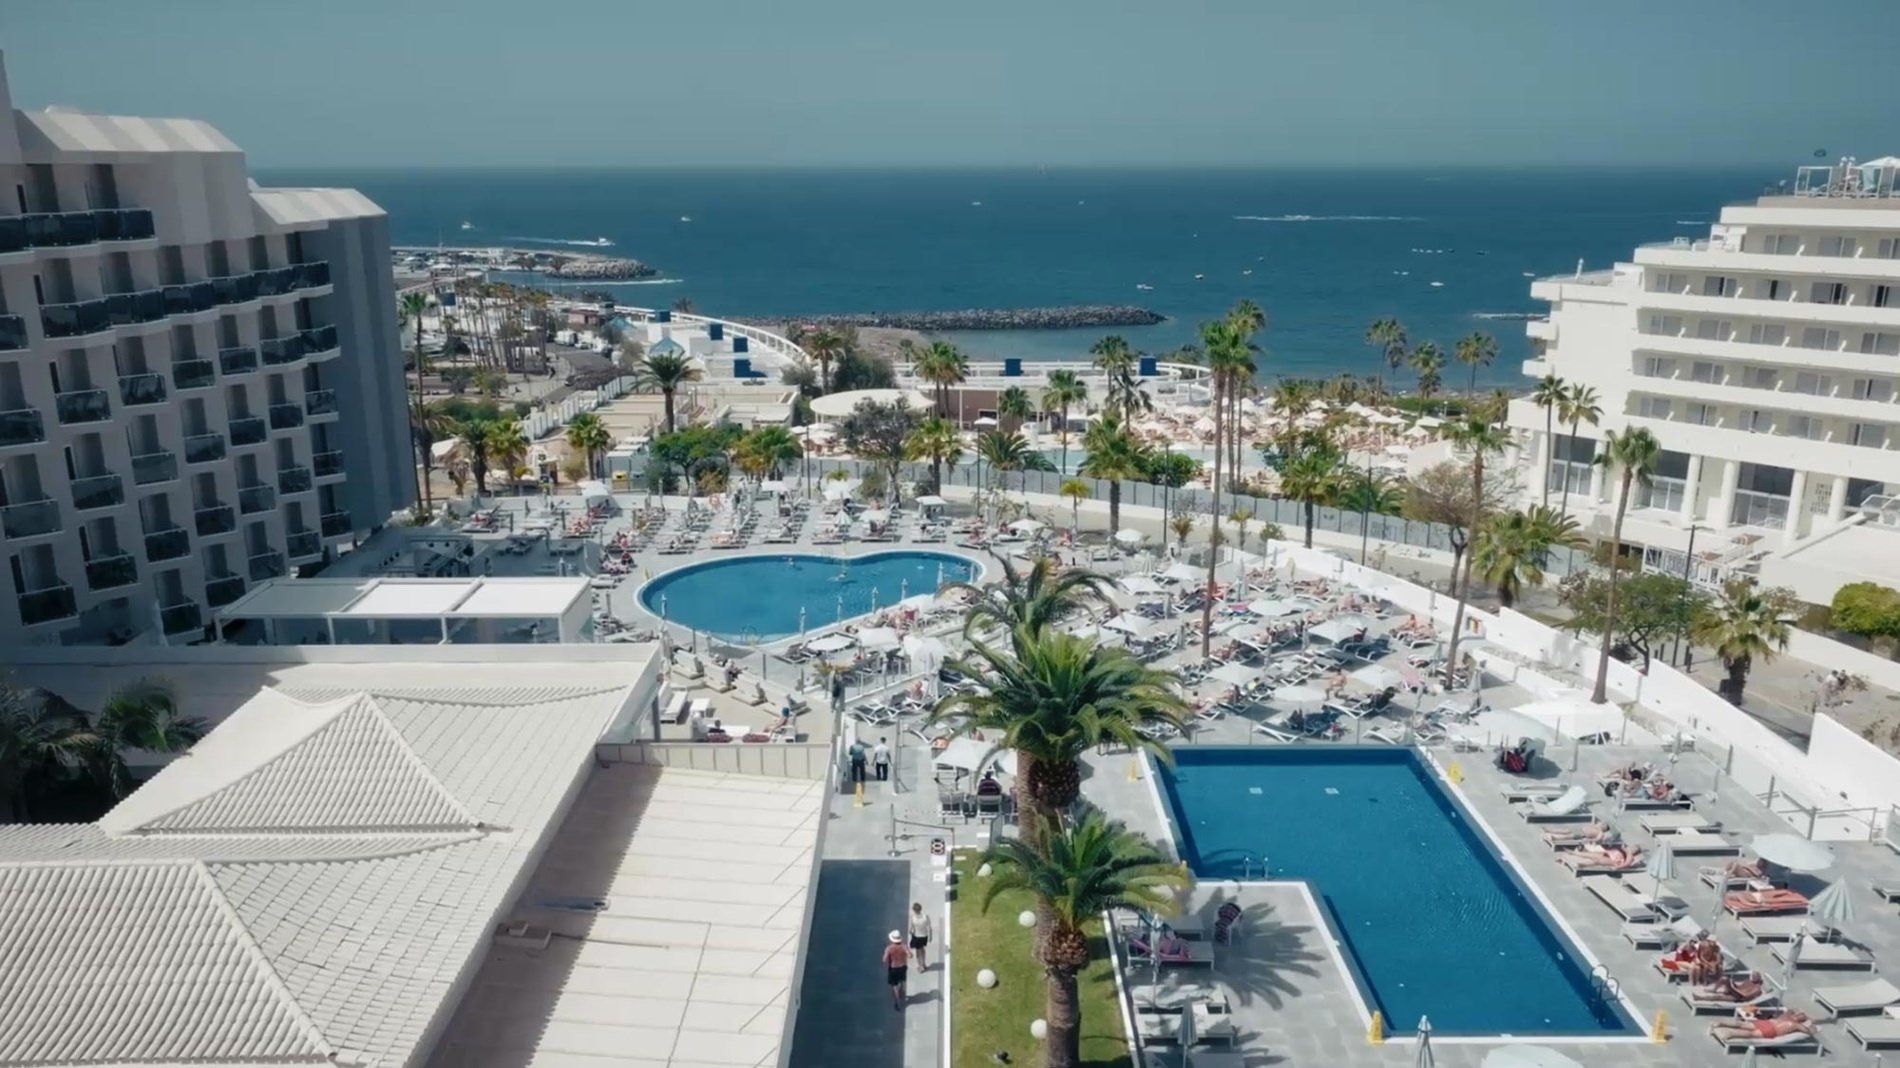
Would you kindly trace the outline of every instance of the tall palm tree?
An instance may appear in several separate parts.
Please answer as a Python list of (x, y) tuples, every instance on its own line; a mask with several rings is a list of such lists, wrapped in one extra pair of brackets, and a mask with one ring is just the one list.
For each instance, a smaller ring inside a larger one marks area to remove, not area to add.
[(965, 613), (964, 635), (971, 636), (988, 627), (999, 628), (1012, 638), (1038, 636), (1059, 620), (1107, 604), (1108, 577), (1082, 569), (1059, 571), (1052, 559), (1039, 557), (1025, 570), (1019, 571), (1008, 557), (999, 558), (1003, 579), (981, 586), (971, 582), (948, 582), (938, 593), (964, 593), (971, 599)]
[(1417, 345), (1409, 355), (1407, 361), (1409, 366), (1417, 375), (1418, 391), (1422, 397), (1428, 401), (1438, 392), (1442, 383), (1442, 372), (1446, 364), (1444, 353), (1436, 343), (1428, 341)]
[(962, 445), (960, 435), (955, 425), (941, 416), (933, 416), (924, 420), (910, 433), (905, 442), (905, 458), (914, 461), (925, 461), (931, 464), (933, 488), (942, 489), (942, 466), (946, 464), (954, 466), (962, 456)]
[(1236, 546), (1239, 551), (1245, 552), (1249, 525), (1254, 517), (1252, 511), (1237, 505), (1226, 516), (1227, 521), (1236, 527)]
[(597, 456), (612, 447), (613, 441), (611, 434), (596, 414), (589, 412), (576, 415), (567, 426), (565, 438), (568, 446), (581, 454), (584, 458), (589, 476), (593, 477), (598, 473)]
[(51, 775), (68, 775), (88, 767), (102, 745), (100, 737), (89, 728), (84, 715), (61, 697), (41, 688), (8, 686), (0, 687), (0, 788), (10, 808), (10, 822), (27, 822), (33, 819), (30, 784)]
[(1316, 431), (1305, 434), (1283, 460), (1279, 473), (1281, 494), (1303, 505), (1306, 547), (1311, 549), (1318, 508), (1335, 504), (1346, 485), (1350, 472), (1346, 467), (1344, 457), (1327, 434)]
[(1101, 339), (1091, 346), (1089, 351), (1093, 359), (1093, 365), (1103, 373), (1106, 379), (1105, 409), (1115, 411), (1127, 419), (1140, 412), (1152, 410), (1152, 400), (1142, 386), (1139, 375), (1140, 354), (1132, 348), (1121, 337), (1112, 335)]
[(999, 419), (1016, 419), (1018, 427), (1033, 420), (1035, 413), (1034, 403), (1025, 389), (1019, 386), (1010, 386), (1001, 391), (997, 398), (997, 410)]
[(1124, 425), (1121, 416), (1112, 408), (1085, 429), (1082, 440), (1085, 458), (1077, 473), (1109, 482), (1110, 537), (1120, 530), (1121, 483), (1125, 480), (1140, 478), (1147, 469), (1141, 447)]
[(1069, 470), (1066, 457), (1069, 437), (1068, 414), (1071, 407), (1086, 403), (1088, 394), (1086, 385), (1074, 370), (1065, 368), (1050, 372), (1040, 400), (1044, 410), (1056, 410), (1060, 416), (1061, 468), (1065, 473)]
[(487, 457), (493, 461), (513, 479), (528, 451), (529, 444), (518, 421), (510, 418), (488, 422), (484, 435)]
[(1459, 340), (1455, 345), (1454, 352), (1456, 360), (1470, 369), (1466, 396), (1468, 401), (1474, 396), (1476, 375), (1479, 368), (1491, 366), (1497, 355), (1497, 344), (1491, 336), (1482, 332), (1475, 332)]
[(1374, 320), (1369, 326), (1364, 337), (1365, 343), (1378, 349), (1387, 366), (1395, 370), (1406, 365), (1408, 339), (1405, 328), (1397, 318), (1385, 317)]
[(1090, 964), (1090, 941), (1087, 925), (1106, 910), (1122, 907), (1155, 914), (1172, 911), (1175, 893), (1190, 884), (1184, 866), (1168, 861), (1151, 841), (1107, 820), (1099, 811), (1090, 810), (1074, 823), (1035, 846), (1020, 839), (1000, 839), (981, 858), (994, 870), (983, 903), (985, 911), (1003, 892), (1026, 891), (1036, 903), (1039, 922), (1036, 953), (1046, 975), (1045, 1035), (1042, 1062), (1046, 1068), (1076, 1068), (1080, 1060), (1081, 1006), (1077, 976)]
[(426, 513), (432, 511), (431, 473), (434, 462), (433, 447), (437, 441), (455, 434), (455, 421), (441, 402), (425, 401), (419, 393), (411, 398), (410, 417), (412, 436), (417, 454), (423, 508)]
[(1213, 468), (1209, 506), (1208, 555), (1202, 627), (1204, 656), (1211, 645), (1212, 617), (1219, 552), (1222, 478), (1222, 465), (1231, 446), (1235, 454), (1230, 459), (1238, 466), (1237, 444), (1230, 444), (1229, 428), (1237, 414), (1238, 393), (1244, 383), (1251, 381), (1254, 369), (1250, 354), (1256, 349), (1251, 340), (1252, 324), (1264, 320), (1264, 314), (1250, 301), (1235, 307), (1225, 318), (1201, 324), (1200, 337), (1212, 383), (1212, 413), (1214, 425)]
[(1576, 524), (1561, 512), (1541, 506), (1534, 506), (1526, 511), (1514, 511), (1494, 518), (1480, 527), (1473, 536), (1470, 551), (1474, 573), (1497, 589), (1501, 605), (1508, 608), (1514, 606), (1524, 588), (1542, 586), (1545, 577), (1543, 568), (1551, 549), (1576, 547), (1583, 543)]
[(834, 361), (842, 360), (849, 351), (849, 340), (843, 332), (832, 326), (820, 326), (803, 334), (797, 343), (820, 365), (820, 393), (830, 393), (831, 369)]
[(1713, 648), (1721, 658), (1728, 675), (1721, 689), (1732, 704), (1740, 705), (1748, 673), (1756, 659), (1767, 663), (1778, 653), (1785, 652), (1789, 643), (1792, 621), (1781, 613), (1779, 606), (1764, 596), (1759, 588), (1743, 580), (1725, 583), (1722, 597), (1702, 608), (1691, 628), (1695, 641)]
[(1228, 435), (1229, 481), (1236, 486), (1240, 484), (1243, 426), (1240, 403), (1256, 390), (1255, 379), (1257, 369), (1253, 356), (1261, 350), (1252, 338), (1267, 326), (1267, 314), (1252, 300), (1242, 297), (1229, 311), (1226, 317), (1241, 333), (1241, 343), (1229, 370), (1231, 375), (1227, 392), (1228, 409), (1227, 428)]
[(781, 425), (771, 425), (761, 427), (747, 434), (741, 441), (741, 446), (762, 465), (764, 474), (772, 478), (777, 478), (803, 455), (803, 447), (789, 429)]
[(1591, 701), (1600, 705), (1607, 700), (1607, 672), (1612, 639), (1615, 630), (1616, 600), (1620, 568), (1618, 562), (1623, 524), (1633, 485), (1649, 486), (1660, 459), (1661, 445), (1647, 429), (1637, 428), (1619, 434), (1613, 430), (1605, 434), (1605, 449), (1595, 462), (1620, 472), (1619, 493), (1609, 548), (1609, 572), (1598, 668)]
[(677, 391), (683, 385), (701, 379), (701, 372), (690, 356), (683, 351), (678, 352), (644, 353), (631, 368), (637, 390), (662, 393), (666, 431), (671, 434), (677, 430), (675, 404)]
[(687, 296), (681, 296), (674, 301), (672, 305), (672, 310), (677, 313), (690, 314), (694, 312), (695, 308), (694, 300)]
[(1547, 374), (1541, 378), (1531, 394), (1532, 403), (1544, 411), (1546, 416), (1545, 459), (1545, 469), (1541, 480), (1543, 485), (1542, 504), (1547, 507), (1550, 495), (1549, 478), (1554, 459), (1554, 422), (1557, 410), (1562, 406), (1568, 385), (1565, 380), (1555, 374)]
[(107, 764), (107, 778), (115, 796), (122, 798), (130, 793), (134, 785), (123, 756), (128, 750), (139, 750), (156, 753), (177, 753), (185, 751), (204, 737), (208, 729), (202, 720), (182, 715), (172, 692), (168, 686), (154, 680), (142, 680), (109, 692), (96, 718), (95, 732), (101, 741), (100, 751)]
[(993, 479), (997, 484), (1007, 486), (1003, 476), (1008, 472), (1038, 469), (1048, 461), (1033, 449), (1020, 432), (993, 430), (979, 435), (976, 440), (976, 451), (979, 458), (989, 465), (993, 473)]
[(1586, 423), (1594, 427), (1598, 426), (1602, 413), (1598, 400), (1598, 395), (1594, 389), (1581, 383), (1571, 385), (1558, 406), (1558, 420), (1570, 427), (1567, 440), (1564, 488), (1561, 498), (1560, 509), (1567, 513), (1567, 504), (1570, 493), (1570, 481), (1568, 464), (1574, 453), (1574, 446), (1580, 426)]
[[(1446, 424), (1444, 435), (1456, 448), (1469, 454), (1472, 474), (1471, 504), (1474, 514), (1470, 516), (1468, 529), (1475, 531), (1484, 523), (1484, 517), (1476, 513), (1486, 505), (1484, 486), (1487, 459), (1492, 455), (1501, 452), (1509, 442), (1509, 436), (1503, 429), (1483, 419), (1467, 415), (1463, 419)], [(1467, 553), (1463, 562), (1463, 575), (1453, 575), (1457, 598), (1451, 638), (1446, 660), (1448, 678), (1456, 670), (1458, 649), (1471, 590), (1472, 554)]]
[(969, 362), (967, 356), (948, 342), (938, 341), (932, 343), (917, 355), (914, 367), (919, 378), (933, 385), (938, 415), (950, 415), (948, 404), (948, 389), (966, 380)]
[(475, 483), (477, 498), (487, 493), (486, 479), (489, 461), (489, 443), (491, 439), (491, 428), (500, 424), (482, 417), (476, 416), (456, 423), (456, 433), (462, 439), (470, 473)]
[(1377, 471), (1353, 472), (1346, 480), (1336, 499), (1340, 507), (1359, 512), (1362, 517), (1362, 536), (1361, 565), (1365, 563), (1369, 548), (1369, 523), (1372, 514), (1388, 515), (1399, 514), (1403, 507), (1404, 493), (1395, 480)]
[[(415, 373), (412, 406), (418, 406), (422, 403), (424, 362), (423, 345), (423, 319), (428, 303), (427, 296), (421, 292), (409, 292), (399, 298), (398, 312), (401, 323), (414, 325), (413, 361)], [(422, 503), (423, 510), (428, 512), (428, 491), (426, 483), (426, 462), (416, 475), (415, 487), (417, 500)]]
[(1082, 500), (1088, 499), (1091, 495), (1090, 485), (1082, 479), (1068, 478), (1062, 482), (1059, 488), (1059, 494), (1070, 499), (1072, 504), (1072, 530), (1079, 530), (1079, 506)]

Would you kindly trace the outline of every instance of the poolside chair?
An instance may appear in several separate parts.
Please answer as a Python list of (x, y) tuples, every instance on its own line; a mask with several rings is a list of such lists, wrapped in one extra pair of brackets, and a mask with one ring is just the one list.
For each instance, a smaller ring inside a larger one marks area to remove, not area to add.
[(1585, 821), (1592, 818), (1587, 795), (1581, 788), (1573, 787), (1562, 795), (1550, 801), (1530, 801), (1514, 804), (1510, 807), (1524, 820), (1531, 823), (1573, 821)]
[(1786, 942), (1804, 933), (1817, 938), (1829, 935), (1828, 931), (1817, 927), (1804, 915), (1758, 915), (1742, 917), (1739, 925), (1754, 945), (1772, 942)]
[(1581, 878), (1583, 886), (1627, 922), (1639, 922), (1658, 918), (1657, 901), (1652, 895), (1613, 876), (1601, 875), (1592, 875)]
[(1859, 947), (1840, 941), (1818, 941), (1810, 939), (1799, 940), (1775, 944), (1771, 951), (1776, 961), (1785, 965), (1792, 959), (1794, 968), (1806, 970), (1856, 970), (1872, 972), (1877, 967), (1873, 954)]
[(1664, 834), (1656, 834), (1659, 843), (1668, 845), (1674, 854), (1681, 856), (1696, 855), (1739, 855), (1740, 848), (1717, 833), (1695, 829), (1687, 829)]
[[(1187, 940), (1183, 939), (1177, 952), (1160, 954), (1158, 960), (1161, 965), (1210, 966), (1214, 963), (1214, 946), (1212, 942), (1201, 940)], [(1128, 943), (1130, 959), (1148, 962), (1151, 958), (1150, 946), (1145, 940), (1131, 938)]]
[(1623, 936), (1636, 949), (1668, 950), (1689, 940), (1700, 937), (1706, 932), (1704, 926), (1693, 917), (1685, 916), (1667, 924), (1645, 923), (1635, 923), (1625, 924), (1622, 929)]
[(1749, 1049), (1780, 1052), (1811, 1052), (1818, 1055), (1824, 1052), (1820, 1039), (1814, 1035), (1800, 1032), (1796, 1032), (1772, 1038), (1765, 1038), (1757, 1036), (1725, 1038), (1711, 1032), (1712, 1036), (1729, 1053), (1744, 1052)]
[(1694, 805), (1693, 795), (1676, 790), (1669, 797), (1658, 799), (1646, 794), (1622, 798), (1622, 806), (1628, 811), (1668, 811), (1693, 809)]
[(1739, 1001), (1729, 998), (1715, 998), (1707, 996), (1701, 987), (1690, 985), (1680, 988), (1680, 997), (1690, 1008), (1693, 1015), (1711, 1015), (1732, 1016), (1743, 1010), (1756, 1010), (1773, 1006), (1779, 1003), (1781, 993), (1764, 975), (1762, 992), (1753, 998)]
[(1513, 802), (1539, 800), (1547, 801), (1562, 795), (1569, 789), (1569, 785), (1562, 782), (1543, 783), (1539, 782), (1510, 782), (1500, 786), (1500, 795), (1505, 802)]
[[(1169, 1012), (1137, 1012), (1138, 1031), (1143, 1042), (1174, 1043), (1179, 1041), (1181, 1029), (1181, 1011)], [(1221, 1043), (1231, 1046), (1238, 1042), (1238, 1029), (1230, 1014), (1200, 1012), (1196, 1021), (1195, 1036), (1196, 1043)], [(1191, 1008), (1184, 1011), (1196, 1011)]]
[(1599, 860), (1585, 856), (1580, 852), (1560, 852), (1557, 857), (1558, 862), (1571, 871), (1574, 876), (1581, 877), (1593, 875), (1618, 875), (1640, 871), (1643, 867), (1645, 859), (1639, 850), (1631, 850), (1627, 862), (1620, 866), (1610, 866)]
[(1875, 883), (1872, 888), (1875, 894), (1889, 904), (1900, 904), (1900, 884), (1881, 884)]
[(1686, 830), (1719, 831), (1721, 827), (1719, 822), (1709, 820), (1701, 814), (1693, 811), (1668, 811), (1643, 813), (1638, 820), (1643, 829), (1653, 834), (1662, 832)]
[(1808, 898), (1792, 890), (1780, 889), (1758, 890), (1731, 891), (1724, 893), (1723, 904), (1725, 910), (1738, 917), (1784, 913), (1805, 913), (1808, 908)]
[(1879, 1013), (1889, 1007), (1900, 1003), (1900, 990), (1886, 979), (1876, 978), (1857, 983), (1834, 986), (1816, 987), (1812, 992), (1815, 1001), (1833, 1017), (1857, 1013)]

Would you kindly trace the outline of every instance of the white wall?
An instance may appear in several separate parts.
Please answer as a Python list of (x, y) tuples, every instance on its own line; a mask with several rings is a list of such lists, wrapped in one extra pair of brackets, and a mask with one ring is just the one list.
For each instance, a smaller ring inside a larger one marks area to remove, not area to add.
[(1790, 635), (1788, 655), (1811, 663), (1844, 670), (1863, 677), (1871, 684), (1900, 692), (1900, 663), (1881, 656), (1810, 632), (1795, 630)]

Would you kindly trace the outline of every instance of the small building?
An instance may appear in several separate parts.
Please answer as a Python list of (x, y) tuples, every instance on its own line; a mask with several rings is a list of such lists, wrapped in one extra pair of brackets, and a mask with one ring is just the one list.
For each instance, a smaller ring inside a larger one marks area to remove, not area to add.
[(247, 644), (283, 645), (576, 643), (588, 640), (592, 602), (585, 577), (514, 578), (318, 578), (278, 579), (262, 584), (217, 612), (215, 619), (219, 640)]

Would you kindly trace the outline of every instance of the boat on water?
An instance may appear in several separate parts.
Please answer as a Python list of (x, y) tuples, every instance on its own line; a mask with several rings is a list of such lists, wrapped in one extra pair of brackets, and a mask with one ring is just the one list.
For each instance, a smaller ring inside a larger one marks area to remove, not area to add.
[(1444, 283), (1441, 281), (1436, 281), (1436, 280), (1429, 283), (1431, 287), (1436, 288), (1443, 287)]
[(581, 244), (586, 244), (595, 247), (609, 247), (613, 246), (614, 242), (606, 237), (598, 236), (590, 242), (581, 242)]
[(460, 230), (467, 231), (474, 229), (472, 222), (464, 221), (460, 225)]
[(1154, 286), (1144, 283), (1138, 283), (1136, 287), (1139, 290), (1153, 290)]
[(683, 223), (691, 223), (693, 220), (691, 216), (685, 215), (679, 216), (679, 221)]
[(1197, 273), (1193, 276), (1195, 280), (1201, 280), (1205, 278), (1205, 274)]
[(1241, 273), (1244, 275), (1250, 275), (1253, 273), (1252, 269), (1243, 269)]

